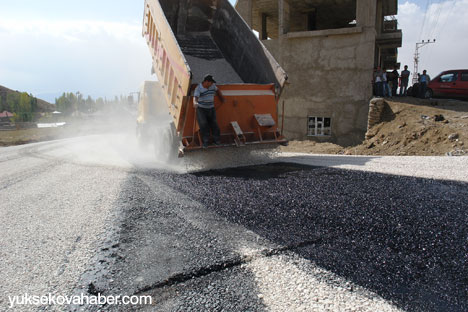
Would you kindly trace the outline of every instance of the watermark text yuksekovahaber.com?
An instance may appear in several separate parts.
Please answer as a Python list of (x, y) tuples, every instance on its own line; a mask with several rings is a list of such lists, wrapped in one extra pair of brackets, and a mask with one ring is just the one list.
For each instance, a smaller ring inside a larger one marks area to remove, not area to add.
[(152, 305), (153, 301), (151, 296), (135, 296), (111, 295), (105, 296), (100, 294), (96, 295), (84, 295), (86, 294), (68, 296), (64, 295), (56, 295), (50, 293), (46, 295), (34, 295), (25, 293), (25, 294), (13, 296), (8, 296), (10, 309), (20, 305), (34, 305), (38, 306), (45, 305)]

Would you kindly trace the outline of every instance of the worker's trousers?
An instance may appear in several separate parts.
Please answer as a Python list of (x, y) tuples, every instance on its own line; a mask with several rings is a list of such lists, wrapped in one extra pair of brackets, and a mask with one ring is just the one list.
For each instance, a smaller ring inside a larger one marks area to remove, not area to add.
[(214, 142), (218, 144), (220, 137), (220, 130), (216, 118), (216, 112), (215, 108), (205, 108), (197, 107), (197, 119), (201, 134), (203, 142), (201, 142), (205, 145), (209, 144), (210, 133), (210, 129), (213, 136)]

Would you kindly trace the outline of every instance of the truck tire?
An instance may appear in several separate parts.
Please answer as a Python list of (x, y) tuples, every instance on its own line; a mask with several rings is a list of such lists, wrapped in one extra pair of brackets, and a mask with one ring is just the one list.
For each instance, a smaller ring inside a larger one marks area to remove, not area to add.
[(154, 143), (154, 150), (156, 158), (158, 161), (166, 163), (174, 163), (178, 160), (179, 139), (177, 135), (175, 126), (173, 122), (158, 128), (155, 134)]

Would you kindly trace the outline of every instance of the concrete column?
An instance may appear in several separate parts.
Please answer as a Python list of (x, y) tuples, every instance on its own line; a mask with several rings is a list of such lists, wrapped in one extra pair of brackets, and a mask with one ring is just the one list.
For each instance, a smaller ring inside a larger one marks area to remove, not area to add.
[(357, 26), (366, 27), (375, 27), (376, 23), (377, 5), (379, 1), (373, 0), (357, 0), (356, 7), (356, 18)]
[(376, 9), (376, 22), (375, 26), (377, 34), (381, 34), (383, 29), (383, 18), (384, 20), (383, 13), (383, 1), (381, 0), (377, 0), (376, 3), (377, 8)]
[(290, 22), (290, 8), (289, 3), (285, 0), (278, 0), (278, 17), (279, 15), (278, 24), (278, 28), (279, 34), (278, 32), (279, 39), (283, 35), (289, 32)]

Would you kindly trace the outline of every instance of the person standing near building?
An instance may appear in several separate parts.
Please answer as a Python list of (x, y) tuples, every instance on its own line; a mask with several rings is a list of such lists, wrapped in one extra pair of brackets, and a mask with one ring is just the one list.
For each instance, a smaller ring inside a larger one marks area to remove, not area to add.
[(382, 77), (383, 85), (383, 96), (386, 97), (390, 97), (392, 96), (390, 88), (388, 82), (387, 74), (387, 70), (385, 69), (384, 68)]
[(206, 75), (201, 83), (196, 88), (194, 92), (194, 98), (193, 103), (196, 113), (198, 124), (200, 128), (202, 139), (202, 147), (207, 148), (209, 144), (210, 134), (210, 129), (212, 134), (215, 145), (220, 145), (220, 130), (216, 118), (216, 111), (214, 105), (214, 98), (216, 94), (223, 103), (224, 101), (224, 97), (215, 84), (216, 82), (212, 75)]
[(427, 75), (427, 71), (425, 70), (423, 70), (423, 74), (419, 76), (419, 89), (420, 97), (424, 99), (425, 97), (426, 92), (428, 83), (429, 83), (430, 79), (429, 75)]
[(408, 84), (410, 73), (406, 64), (404, 67), (404, 69), (401, 73), (400, 79), (400, 90), (399, 94), (402, 95), (406, 95), (407, 91)]
[(377, 67), (377, 68), (374, 73), (374, 78), (375, 90), (376, 96), (381, 97), (383, 96), (383, 80), (382, 82), (383, 77), (383, 73), (380, 67)]
[(391, 85), (392, 95), (395, 96), (397, 95), (398, 82), (399, 78), (399, 74), (397, 68), (393, 68), (395, 69), (391, 72)]

